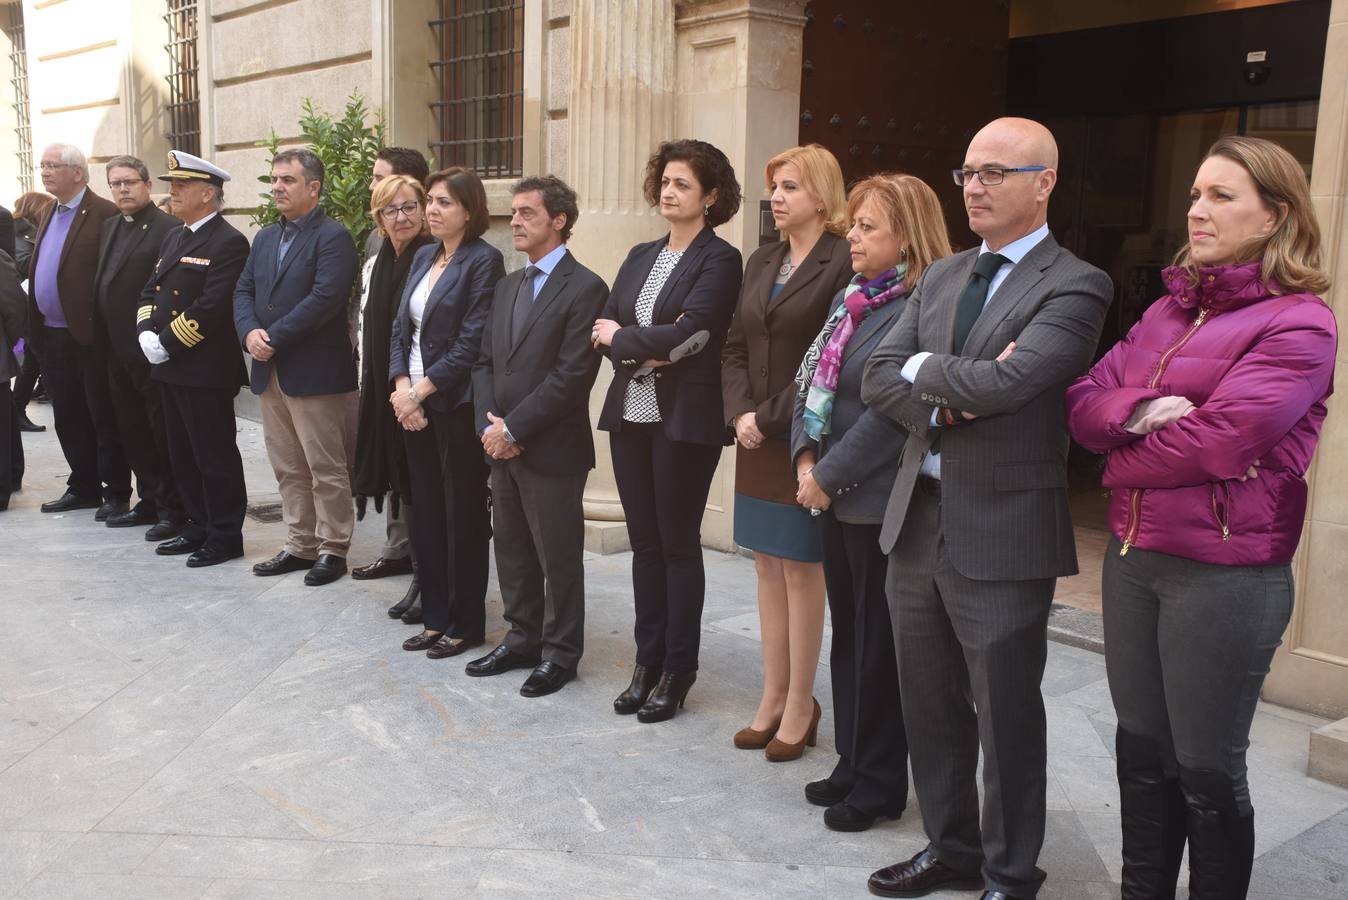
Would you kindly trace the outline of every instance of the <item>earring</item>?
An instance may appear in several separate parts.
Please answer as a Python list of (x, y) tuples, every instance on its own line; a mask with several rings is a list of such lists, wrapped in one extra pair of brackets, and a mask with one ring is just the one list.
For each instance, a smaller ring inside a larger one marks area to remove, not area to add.
[(900, 259), (903, 260), (907, 258), (907, 252), (906, 248), (901, 248), (900, 255)]
[(821, 214), (825, 212), (824, 208), (823, 207), (819, 207), (815, 209), (817, 214)]
[(709, 217), (712, 209), (711, 205), (704, 205), (704, 216)]

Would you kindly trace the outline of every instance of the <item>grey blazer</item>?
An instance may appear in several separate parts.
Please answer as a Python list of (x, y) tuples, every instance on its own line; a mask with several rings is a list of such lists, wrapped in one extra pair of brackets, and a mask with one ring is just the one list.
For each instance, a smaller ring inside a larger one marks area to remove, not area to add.
[[(1064, 396), (1067, 385), (1090, 364), (1112, 296), (1109, 276), (1062, 249), (1050, 235), (1033, 248), (998, 287), (971, 331), (961, 357), (952, 351), (956, 302), (972, 272), (978, 248), (933, 263), (914, 290), (899, 321), (870, 357), (862, 385), (862, 401), (909, 431), (881, 532), (881, 548), (890, 553), (903, 527), (922, 457), (939, 430), (941, 436), (942, 524), (949, 560), (959, 573), (974, 580), (1009, 581), (1053, 578), (1078, 571), (1067, 493)], [(936, 430), (928, 425), (934, 408), (971, 413), (976, 419)], [(899, 374), (910, 356), (922, 351), (932, 351), (911, 385)], [(994, 360), (1013, 339), (1018, 347), (1005, 362)]]
[[(897, 321), (907, 303), (907, 295), (895, 298), (863, 319), (844, 350), (831, 420), (831, 431), (816, 442), (804, 430), (805, 398), (797, 393), (791, 427), (792, 474), (797, 457), (806, 450), (813, 450), (817, 460), (812, 473), (817, 483), (832, 499), (830, 508), (839, 521), (850, 524), (881, 524), (908, 432), (889, 419), (867, 408), (861, 400), (862, 378), (870, 356)], [(830, 305), (830, 316), (842, 304), (844, 291), (839, 291)]]
[[(7, 383), (10, 379), (18, 376), (20, 369), (12, 348), (26, 333), (25, 325), (28, 311), (28, 300), (20, 286), (18, 273), (14, 260), (7, 252), (0, 250), (0, 381)], [(26, 354), (32, 351), (25, 348)]]

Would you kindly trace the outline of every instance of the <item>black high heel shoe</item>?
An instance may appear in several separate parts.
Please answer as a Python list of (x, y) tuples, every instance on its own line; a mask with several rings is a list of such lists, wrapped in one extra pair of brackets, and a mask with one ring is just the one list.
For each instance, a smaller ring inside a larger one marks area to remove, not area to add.
[(408, 589), (403, 598), (397, 603), (388, 609), (387, 613), (390, 618), (400, 618), (419, 600), (420, 594), (419, 580), (414, 574)]
[(622, 715), (630, 715), (636, 713), (645, 703), (655, 687), (660, 677), (660, 671), (640, 665), (636, 665), (633, 671), (631, 683), (626, 690), (615, 699), (613, 704), (615, 713)]
[(637, 720), (643, 723), (652, 723), (672, 719), (679, 708), (684, 705), (688, 691), (696, 680), (696, 672), (674, 673), (662, 672), (658, 683), (645, 702), (637, 712)]

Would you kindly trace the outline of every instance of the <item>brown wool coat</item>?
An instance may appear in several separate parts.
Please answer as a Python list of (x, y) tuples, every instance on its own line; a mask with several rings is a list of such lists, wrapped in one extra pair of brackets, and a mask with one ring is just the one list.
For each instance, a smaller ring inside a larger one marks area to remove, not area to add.
[[(103, 221), (119, 212), (112, 202), (97, 195), (89, 187), (76, 211), (62, 249), (57, 276), (57, 287), (70, 334), (76, 342), (87, 346), (94, 342), (95, 292), (95, 278), (98, 264), (101, 226)], [(29, 273), (37, 273), (39, 255), (48, 250), (41, 245), (57, 205), (51, 202), (43, 214), (33, 241), (33, 249), (29, 264)], [(31, 279), (29, 285), (29, 327), (34, 339), (39, 340), (44, 320), (37, 307), (35, 289)]]

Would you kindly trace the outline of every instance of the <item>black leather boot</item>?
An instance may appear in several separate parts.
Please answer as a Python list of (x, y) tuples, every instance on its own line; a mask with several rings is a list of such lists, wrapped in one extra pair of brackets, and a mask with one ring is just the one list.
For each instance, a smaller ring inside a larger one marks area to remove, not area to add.
[(1166, 777), (1162, 756), (1156, 741), (1117, 728), (1116, 733), (1116, 759), (1121, 802), (1122, 863), (1121, 900), (1174, 900), (1178, 875), (1186, 839), (1186, 806), (1178, 779)]
[(389, 618), (402, 618), (419, 599), (420, 595), (419, 581), (415, 573), (403, 598), (387, 610)]
[(633, 671), (631, 683), (626, 690), (615, 699), (613, 704), (615, 713), (622, 715), (630, 715), (636, 713), (646, 701), (659, 680), (661, 674), (658, 670), (636, 664)]
[(683, 706), (687, 693), (696, 680), (696, 672), (681, 673), (677, 674), (662, 672), (655, 687), (637, 712), (637, 720), (644, 723), (652, 723), (672, 719), (679, 708)]
[(1180, 769), (1180, 779), (1187, 806), (1187, 829), (1189, 849), (1190, 900), (1243, 900), (1247, 895), (1254, 853), (1255, 840), (1253, 811), (1241, 812), (1235, 797), (1234, 786), (1228, 776), (1212, 770)]

